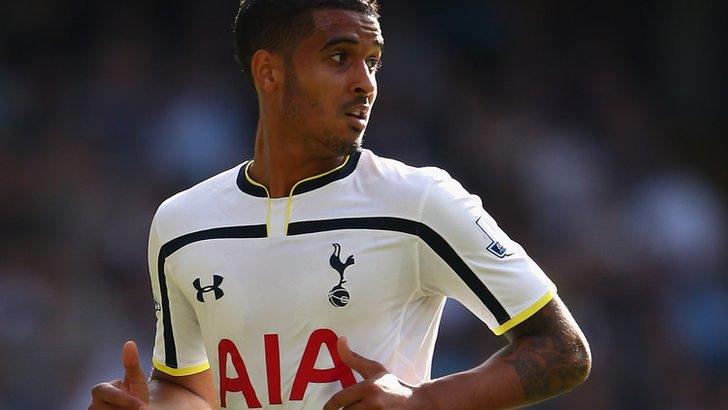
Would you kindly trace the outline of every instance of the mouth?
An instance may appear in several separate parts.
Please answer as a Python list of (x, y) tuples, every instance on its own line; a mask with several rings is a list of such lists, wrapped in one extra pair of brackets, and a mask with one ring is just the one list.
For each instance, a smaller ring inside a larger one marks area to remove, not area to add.
[(355, 118), (359, 120), (366, 121), (368, 118), (370, 107), (367, 105), (360, 104), (353, 107), (346, 113), (346, 115)]
[(362, 121), (366, 121), (367, 117), (364, 115), (359, 115), (348, 113), (346, 115), (352, 118), (354, 118)]
[(367, 126), (367, 121), (366, 116), (359, 116), (347, 113), (347, 122), (352, 129), (358, 132), (362, 132)]

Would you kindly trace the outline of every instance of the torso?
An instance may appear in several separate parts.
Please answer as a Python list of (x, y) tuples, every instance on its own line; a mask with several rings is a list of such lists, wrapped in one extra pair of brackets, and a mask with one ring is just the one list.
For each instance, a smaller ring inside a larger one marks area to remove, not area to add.
[[(321, 186), (314, 180), (290, 198), (271, 199), (244, 174), (247, 163), (215, 178), (209, 187), (197, 187), (196, 198), (178, 198), (184, 217), (175, 222), (179, 236), (167, 239), (167, 253), (173, 251), (163, 262), (167, 281), (173, 281), (195, 311), (216, 383), (224, 389), (227, 408), (266, 406), (276, 404), (320, 408), (333, 394), (359, 376), (335, 364), (332, 349), (337, 336), (347, 336), (353, 349), (366, 356), (376, 358), (407, 382), (418, 383), (429, 378), (430, 361), (443, 298), (425, 297), (419, 288), (417, 273), (417, 236), (405, 231), (416, 229), (417, 211), (425, 189), (423, 176), (402, 176), (415, 170), (393, 161), (384, 163), (366, 151), (349, 158), (337, 177)], [(302, 360), (306, 348), (316, 355), (313, 369)], [(280, 377), (280, 386), (271, 389), (271, 380)], [(235, 391), (248, 383), (240, 374), (246, 372), (251, 385)], [(219, 370), (227, 359), (225, 376)], [(327, 375), (320, 369), (334, 369)], [(280, 360), (280, 376), (275, 368)]]

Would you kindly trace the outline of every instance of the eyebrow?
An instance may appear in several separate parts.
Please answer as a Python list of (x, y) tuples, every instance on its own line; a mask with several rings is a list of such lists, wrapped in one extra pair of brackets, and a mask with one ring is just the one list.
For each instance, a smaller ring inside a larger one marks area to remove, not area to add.
[[(335, 36), (328, 40), (320, 50), (324, 50), (334, 46), (342, 43), (347, 44), (359, 45), (360, 44), (359, 40), (355, 37), (349, 36)], [(383, 50), (384, 44), (380, 39), (375, 39), (373, 42), (375, 46), (379, 47), (380, 51)]]

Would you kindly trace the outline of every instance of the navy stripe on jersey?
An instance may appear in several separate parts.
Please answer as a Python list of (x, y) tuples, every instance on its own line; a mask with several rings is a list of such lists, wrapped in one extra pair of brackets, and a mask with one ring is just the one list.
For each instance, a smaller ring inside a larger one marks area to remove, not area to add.
[(386, 230), (406, 233), (420, 237), (436, 254), (442, 258), (489, 310), (501, 325), (511, 319), (506, 310), (485, 285), (447, 242), (444, 238), (431, 228), (423, 223), (405, 219), (392, 217), (361, 217), (359, 218), (347, 218), (296, 222), (288, 225), (288, 235), (299, 235), (325, 231), (349, 229), (363, 229)]
[[(428, 226), (420, 222), (394, 217), (359, 217), (295, 222), (288, 225), (288, 235), (301, 235), (335, 230), (356, 229), (364, 229), (400, 232), (420, 237), (440, 258), (442, 258), (489, 310), (501, 325), (511, 319), (503, 306), (442, 236)], [(161, 247), (158, 262), (158, 270), (163, 320), (165, 351), (165, 365), (172, 368), (178, 368), (178, 363), (171, 319), (164, 267), (166, 258), (186, 245), (201, 241), (215, 239), (232, 239), (263, 238), (267, 236), (266, 225), (250, 225), (215, 228), (195, 232), (178, 237), (166, 243)]]
[(267, 235), (266, 225), (252, 225), (248, 226), (237, 226), (216, 228), (190, 233), (176, 238), (164, 244), (160, 249), (158, 260), (158, 278), (160, 290), (161, 303), (164, 334), (165, 358), (164, 362), (166, 366), (176, 369), (178, 365), (174, 335), (170, 313), (170, 308), (164, 267), (167, 258), (175, 252), (185, 246), (200, 241), (215, 239), (226, 239), (265, 238)]
[(308, 192), (326, 185), (337, 180), (342, 179), (351, 174), (355, 170), (361, 155), (361, 151), (357, 151), (351, 154), (346, 164), (341, 168), (333, 172), (329, 173), (317, 178), (302, 182), (295, 187), (294, 195)]

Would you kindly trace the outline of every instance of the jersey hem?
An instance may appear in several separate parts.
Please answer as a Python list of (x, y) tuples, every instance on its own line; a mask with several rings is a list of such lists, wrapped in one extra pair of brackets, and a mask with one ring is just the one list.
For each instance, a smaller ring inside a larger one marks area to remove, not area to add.
[(550, 288), (545, 295), (544, 295), (531, 305), (514, 316), (506, 322), (493, 329), (492, 330), (494, 334), (499, 336), (526, 320), (552, 300), (556, 294), (555, 290)]
[(195, 366), (181, 368), (174, 368), (167, 366), (163, 363), (155, 359), (152, 360), (154, 368), (172, 376), (186, 376), (195, 374), (210, 369), (209, 361)]

